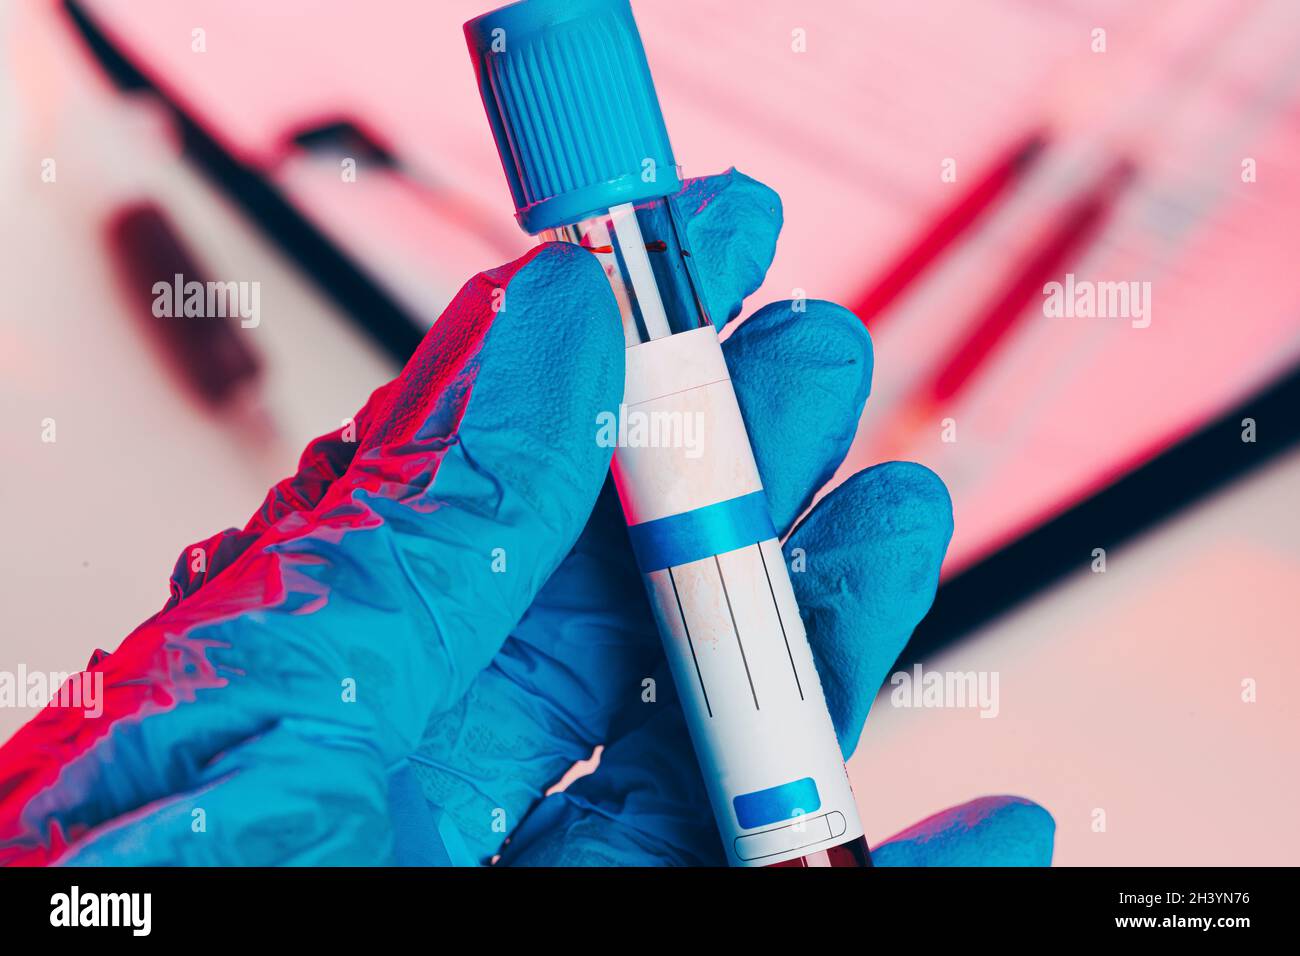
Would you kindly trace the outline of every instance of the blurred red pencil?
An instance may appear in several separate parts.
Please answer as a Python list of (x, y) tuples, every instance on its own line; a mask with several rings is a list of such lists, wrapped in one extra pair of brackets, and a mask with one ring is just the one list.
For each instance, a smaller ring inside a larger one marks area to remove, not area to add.
[(1023, 177), (1041, 155), (1049, 141), (1044, 130), (1035, 130), (1014, 144), (961, 198), (925, 227), (911, 245), (905, 249), (873, 284), (849, 308), (865, 323), (876, 321), (893, 301), (1016, 182)]
[(933, 423), (938, 409), (956, 397), (1006, 340), (1009, 334), (1025, 316), (1032, 314), (1028, 307), (1044, 286), (1086, 246), (1133, 177), (1136, 168), (1125, 158), (1114, 162), (1085, 193), (1066, 204), (1051, 221), (1029, 253), (976, 314), (969, 326), (970, 331), (937, 367), (939, 371), (917, 389), (885, 428), (883, 448), (892, 454), (902, 451), (917, 428)]

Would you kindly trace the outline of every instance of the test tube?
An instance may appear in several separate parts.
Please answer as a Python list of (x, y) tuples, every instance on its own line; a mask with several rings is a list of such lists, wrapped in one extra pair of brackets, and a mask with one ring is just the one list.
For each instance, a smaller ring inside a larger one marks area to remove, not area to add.
[(467, 22), (465, 31), (484, 103), (522, 229), (542, 240), (573, 242), (594, 253), (609, 278), (622, 318), (627, 366), (612, 471), (638, 562), (729, 863), (739, 866), (870, 866), (869, 854), (839, 746), (715, 327), (706, 312), (695, 267), (670, 196), (682, 186), (630, 4), (625, 0), (522, 0)]

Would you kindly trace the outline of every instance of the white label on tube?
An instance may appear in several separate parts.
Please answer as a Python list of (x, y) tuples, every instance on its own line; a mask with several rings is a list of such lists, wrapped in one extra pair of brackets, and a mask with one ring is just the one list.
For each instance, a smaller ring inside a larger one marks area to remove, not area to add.
[[(734, 865), (768, 865), (823, 850), (862, 836), (862, 828), (778, 540), (772, 538), (721, 549), (645, 574), (647, 588), (729, 860)], [(639, 432), (629, 426), (613, 460), (616, 483), (630, 525), (688, 514), (762, 489), (715, 331), (704, 327), (629, 348), (624, 416), (642, 423)], [(696, 416), (689, 427), (681, 416)]]

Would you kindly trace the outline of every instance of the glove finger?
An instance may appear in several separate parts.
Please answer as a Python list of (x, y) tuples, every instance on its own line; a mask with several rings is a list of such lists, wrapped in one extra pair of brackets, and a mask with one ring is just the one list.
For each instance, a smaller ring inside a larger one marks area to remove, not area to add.
[(733, 168), (721, 174), (689, 180), (681, 191), (670, 199), (683, 230), (683, 245), (692, 257), (703, 307), (719, 329), (740, 314), (744, 299), (759, 288), (774, 257), (777, 240), (783, 223), (783, 208), (778, 194), (767, 186)]
[[(641, 703), (643, 683), (662, 659), (662, 651), (628, 542), (617, 497), (608, 485), (577, 544), (545, 586), (502, 650), (452, 710), (434, 717), (412, 762), (428, 799), (452, 817), (479, 858), (493, 857), (508, 830), (573, 762), (586, 758), (596, 744), (619, 736), (649, 715)], [(813, 300), (802, 312), (789, 303), (773, 303), (744, 322), (723, 346), (778, 530), (783, 534), (846, 455), (870, 388), (872, 356), (870, 339), (858, 318), (838, 306)]]
[(858, 472), (824, 498), (787, 540), (786, 553), (793, 556), (791, 580), (810, 641), (826, 699), (845, 758), (854, 752), (871, 704), (916, 626), (931, 607), (953, 527), (951, 500), (944, 484), (931, 470), (912, 462), (889, 462)]
[(783, 537), (842, 463), (854, 439), (871, 390), (875, 362), (871, 338), (859, 318), (842, 306), (822, 300), (774, 302), (762, 308), (735, 329), (722, 347), (761, 476), (773, 522)]
[(1050, 866), (1052, 858), (1055, 826), (1051, 813), (1032, 801), (1014, 796), (988, 796), (935, 814), (883, 842), (872, 850), (873, 862), (880, 866)]
[(374, 751), (287, 722), (224, 753), (205, 768), (195, 788), (165, 798), (97, 830), (71, 846), (57, 863), (78, 866), (272, 866), (373, 865), (391, 862), (393, 841), (387, 814), (387, 781)]
[[(909, 635), (929, 607), (952, 526), (950, 502), (941, 481), (925, 468), (909, 463), (890, 463), (856, 474), (824, 498), (786, 541), (785, 554), (795, 571), (791, 576), (829, 709), (846, 756), (854, 749), (870, 704)], [(608, 853), (634, 865), (721, 864), (724, 860), (703, 783), (676, 696), (664, 678), (653, 718), (607, 746), (595, 773), (574, 782), (566, 791), (546, 797), (520, 827), (503, 859), (519, 864), (587, 861)]]

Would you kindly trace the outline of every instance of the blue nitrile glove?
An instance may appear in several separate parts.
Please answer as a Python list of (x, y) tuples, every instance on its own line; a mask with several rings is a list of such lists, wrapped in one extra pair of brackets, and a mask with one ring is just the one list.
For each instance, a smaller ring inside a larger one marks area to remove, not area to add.
[[(547, 246), (467, 284), (396, 381), (377, 391), (357, 418), (355, 443), (342, 431), (313, 442), (296, 475), (277, 486), (248, 526), (202, 543), (202, 571), (188, 548), (177, 565), (170, 604), (92, 668), (105, 674), (104, 717), (48, 708), (0, 750), (0, 862), (278, 864), (485, 861), (501, 851), (507, 863), (721, 863), (722, 852), (615, 499), (604, 480), (610, 452), (594, 441), (597, 412), (618, 408), (624, 353), (615, 301), (594, 258), (573, 247)], [(949, 498), (938, 479), (920, 466), (895, 463), (866, 470), (826, 497), (786, 543), (805, 552), (807, 570), (792, 576), (841, 743), (852, 752), (872, 698), (913, 627), (929, 607), (951, 528)], [(834, 305), (768, 305), (737, 330), (724, 347), (778, 528), (786, 530), (846, 453), (870, 387), (870, 341), (856, 318)], [(735, 172), (693, 183), (677, 198), (715, 318), (732, 319), (770, 264), (781, 219), (779, 199), (767, 188)], [(1047, 863), (1051, 858), (1052, 818), (1027, 800), (994, 796), (945, 812), (874, 848), (877, 864)], [(557, 795), (543, 792), (598, 743), (605, 746), (598, 769)], [(657, 678), (657, 701), (642, 701), (644, 678)]]
[[(411, 762), (445, 838), (449, 817), (458, 831), (448, 845), (481, 862), (500, 852), (503, 864), (577, 865), (723, 864), (723, 852), (611, 482), (607, 483), (583, 534), (494, 659), (451, 711), (435, 716)], [(921, 465), (895, 462), (862, 471), (825, 497), (785, 543), (786, 554), (802, 548), (806, 570), (791, 576), (844, 755), (854, 751), (872, 700), (917, 623), (930, 607), (952, 528), (951, 505), (942, 481)], [(740, 325), (723, 346), (779, 534), (785, 534), (842, 461), (852, 441), (870, 389), (873, 361), (870, 338), (860, 321), (841, 306), (817, 301), (770, 303)], [(710, 313), (720, 325), (739, 315), (742, 301), (761, 284), (774, 253), (782, 218), (779, 196), (736, 170), (692, 182), (674, 200), (686, 225), (686, 245), (697, 259)], [(1047, 865), (1051, 859), (1055, 823), (1045, 809), (1020, 798), (994, 795), (939, 813), (872, 849), (876, 865)], [(538, 797), (598, 744), (604, 745), (597, 770), (558, 793)], [(658, 702), (642, 701), (644, 678), (655, 678)]]

